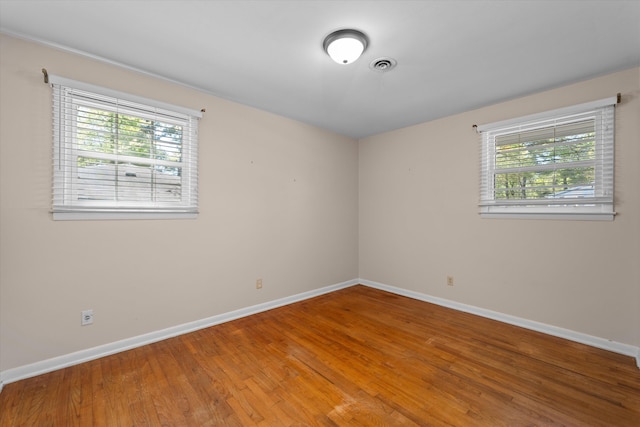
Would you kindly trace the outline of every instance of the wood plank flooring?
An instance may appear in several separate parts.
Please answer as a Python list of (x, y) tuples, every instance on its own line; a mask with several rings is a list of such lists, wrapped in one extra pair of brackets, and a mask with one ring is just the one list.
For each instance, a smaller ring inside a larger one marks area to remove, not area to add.
[(640, 426), (640, 374), (635, 359), (358, 285), (326, 295), (33, 378), (5, 385), (0, 397), (0, 426), (438, 426)]

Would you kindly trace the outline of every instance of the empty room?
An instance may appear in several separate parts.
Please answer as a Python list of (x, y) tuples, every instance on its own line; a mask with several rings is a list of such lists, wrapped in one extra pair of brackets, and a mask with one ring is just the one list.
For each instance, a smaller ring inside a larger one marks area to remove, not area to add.
[(113, 0), (0, 0), (0, 426), (640, 426), (640, 1), (545, 1)]

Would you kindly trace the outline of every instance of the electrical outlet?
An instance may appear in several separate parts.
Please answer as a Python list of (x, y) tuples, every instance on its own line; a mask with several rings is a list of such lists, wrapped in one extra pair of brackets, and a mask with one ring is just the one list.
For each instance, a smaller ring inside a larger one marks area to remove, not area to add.
[(447, 276), (447, 285), (450, 286), (454, 286), (454, 281), (453, 276)]
[(83, 310), (81, 313), (81, 326), (83, 326), (93, 324), (94, 316), (93, 309), (88, 309), (90, 310)]
[(263, 286), (263, 282), (261, 278), (256, 280), (256, 289), (261, 289)]

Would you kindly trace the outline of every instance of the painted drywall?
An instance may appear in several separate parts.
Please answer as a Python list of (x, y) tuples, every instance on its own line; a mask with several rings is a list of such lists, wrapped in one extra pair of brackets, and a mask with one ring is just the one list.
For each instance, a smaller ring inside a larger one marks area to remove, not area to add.
[[(636, 68), (492, 106), (364, 139), (359, 142), (359, 272), (361, 278), (535, 321), (634, 346), (640, 346), (640, 143), (640, 69)], [(478, 214), (479, 186), (479, 137), (472, 128), (473, 123), (479, 125), (614, 96), (622, 92), (622, 102), (616, 107), (615, 164), (615, 209), (618, 213), (614, 221), (580, 221), (501, 219), (481, 219)], [(448, 275), (454, 277), (454, 286), (447, 286)]]
[[(0, 372), (39, 361), (350, 280), (357, 277), (357, 190), (357, 141), (300, 123), (227, 101), (176, 84), (52, 48), (0, 34)], [(42, 67), (50, 73), (191, 108), (207, 108), (199, 126), (200, 214), (197, 220), (53, 221), (50, 213), (52, 164), (51, 88), (43, 83)], [(93, 308), (96, 318), (92, 326), (80, 327), (80, 311)], [(263, 278), (264, 289), (255, 290), (256, 278)]]
[[(168, 82), (58, 50), (0, 35), (0, 372), (320, 288), (357, 277), (636, 346), (640, 345), (640, 199), (637, 187), (640, 177), (640, 69), (630, 70), (443, 119), (356, 141)], [(192, 108), (207, 110), (200, 124), (200, 215), (198, 220), (53, 222), (50, 215), (51, 185), (51, 94), (39, 71), (43, 67), (56, 74)], [(616, 137), (616, 210), (620, 213), (614, 222), (583, 222), (480, 219), (477, 213), (480, 144), (470, 125), (491, 122), (611, 96), (622, 91), (623, 101), (617, 108)], [(91, 307), (95, 312), (95, 325), (80, 327), (80, 311)], [(254, 280), (264, 279), (264, 288), (257, 292)], [(454, 287), (446, 287), (446, 275), (454, 276)]]

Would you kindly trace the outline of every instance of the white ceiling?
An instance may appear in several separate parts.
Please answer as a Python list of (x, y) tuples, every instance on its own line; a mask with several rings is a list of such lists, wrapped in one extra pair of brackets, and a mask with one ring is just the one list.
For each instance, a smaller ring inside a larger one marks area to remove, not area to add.
[[(640, 65), (640, 1), (550, 1), (342, 1), (302, 0), (298, 1), (90, 0), (60, 1), (0, 0), (0, 31), (116, 63), (200, 89), (206, 92), (356, 138), (411, 125), (612, 72)], [(371, 43), (359, 61), (349, 65), (337, 65), (321, 50), (325, 35), (342, 28), (354, 28), (367, 33)], [(397, 67), (386, 74), (369, 70), (369, 62), (384, 55), (398, 61)]]

